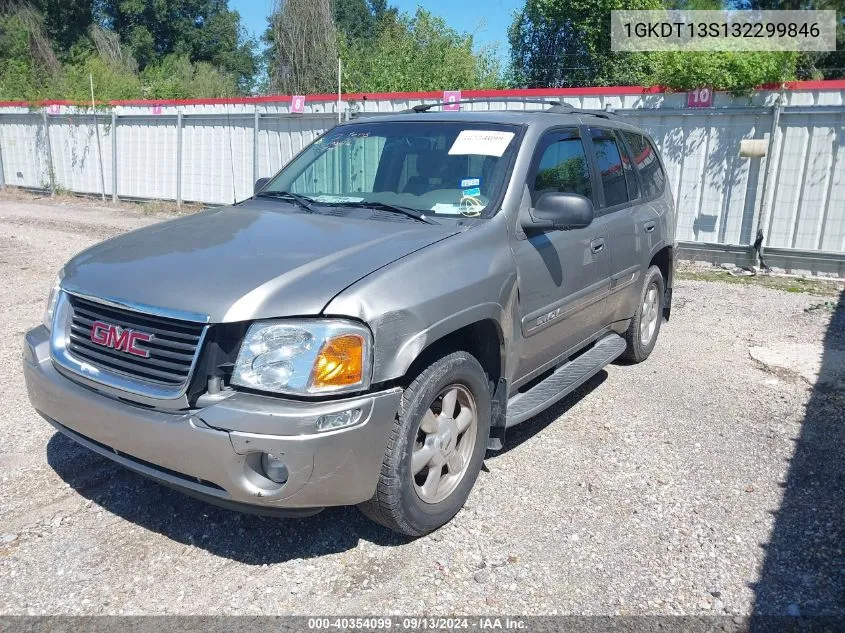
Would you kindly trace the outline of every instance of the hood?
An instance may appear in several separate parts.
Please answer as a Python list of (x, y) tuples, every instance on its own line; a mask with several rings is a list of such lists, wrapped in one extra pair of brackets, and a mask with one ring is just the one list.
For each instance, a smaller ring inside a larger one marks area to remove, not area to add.
[(252, 200), (238, 206), (210, 210), (137, 230), (98, 244), (75, 256), (66, 266), (62, 287), (88, 295), (173, 310), (209, 315), (211, 322), (227, 322), (272, 317), (318, 315), (335, 294), (381, 267), (460, 231), (454, 226), (334, 217), (293, 211), (281, 201)]

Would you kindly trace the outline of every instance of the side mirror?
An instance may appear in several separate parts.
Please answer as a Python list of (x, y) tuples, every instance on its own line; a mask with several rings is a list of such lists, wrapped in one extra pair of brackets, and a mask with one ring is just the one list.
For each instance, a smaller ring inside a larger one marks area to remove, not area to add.
[(522, 217), (521, 226), (525, 231), (558, 230), (569, 230), (587, 227), (592, 221), (594, 217), (594, 210), (592, 202), (587, 198), (581, 195), (573, 193), (549, 192), (541, 196), (535, 208), (528, 208)]
[(254, 193), (257, 193), (263, 189), (270, 180), (271, 179), (267, 177), (263, 177), (255, 181), (254, 188)]

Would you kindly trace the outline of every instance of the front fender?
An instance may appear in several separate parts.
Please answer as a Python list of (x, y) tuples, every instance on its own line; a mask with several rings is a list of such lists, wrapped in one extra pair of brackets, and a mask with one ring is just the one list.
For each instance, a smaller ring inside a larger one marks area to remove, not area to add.
[(401, 378), (421, 352), (434, 342), (464, 327), (480, 321), (491, 320), (497, 325), (506, 350), (510, 345), (513, 328), (512, 317), (516, 291), (516, 273), (507, 243), (504, 224), (494, 218), (484, 225), (475, 227), (451, 239), (430, 246), (377, 271), (347, 289), (332, 300), (322, 312), (327, 316), (345, 316), (359, 319), (370, 325), (374, 338), (373, 384)]
[(490, 320), (494, 322), (499, 330), (500, 337), (503, 337), (502, 319), (505, 312), (503, 307), (496, 303), (484, 303), (464, 309), (457, 313), (445, 317), (429, 327), (423, 327), (417, 332), (396, 332), (397, 338), (391, 342), (386, 332), (382, 332), (380, 341), (375, 342), (377, 347), (380, 343), (388, 348), (396, 344), (396, 351), (394, 355), (384, 358), (378, 367), (379, 381), (394, 379), (405, 375), (413, 362), (429, 345), (462, 328), (481, 321)]

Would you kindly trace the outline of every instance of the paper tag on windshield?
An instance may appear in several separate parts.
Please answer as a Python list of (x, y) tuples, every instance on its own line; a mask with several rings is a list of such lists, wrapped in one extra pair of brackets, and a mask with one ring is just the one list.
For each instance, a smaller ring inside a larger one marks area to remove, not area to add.
[(462, 211), (461, 207), (457, 205), (445, 203), (436, 203), (431, 209), (434, 213), (438, 214), (451, 215), (461, 215)]
[(514, 132), (489, 130), (463, 130), (458, 135), (448, 153), (450, 155), (483, 155), (501, 157), (514, 136)]
[(326, 203), (328, 204), (335, 203), (356, 203), (363, 202), (365, 198), (342, 196), (324, 195), (320, 195), (313, 198), (316, 202)]

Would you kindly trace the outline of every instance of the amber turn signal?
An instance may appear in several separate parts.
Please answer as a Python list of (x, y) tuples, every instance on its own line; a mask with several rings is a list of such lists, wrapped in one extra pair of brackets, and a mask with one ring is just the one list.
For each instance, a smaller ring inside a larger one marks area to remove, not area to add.
[(322, 347), (316, 360), (312, 374), (311, 388), (316, 390), (321, 389), (353, 385), (363, 382), (365, 341), (363, 337), (353, 334), (336, 337), (326, 341)]

